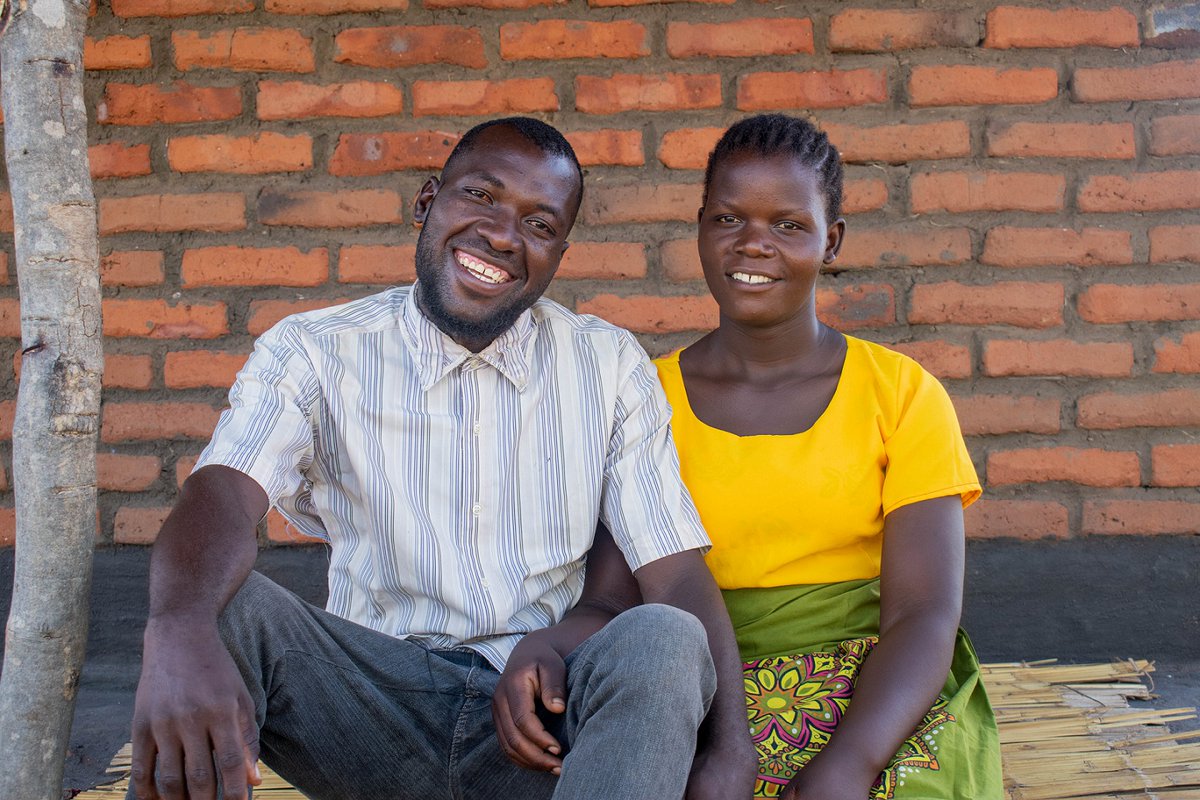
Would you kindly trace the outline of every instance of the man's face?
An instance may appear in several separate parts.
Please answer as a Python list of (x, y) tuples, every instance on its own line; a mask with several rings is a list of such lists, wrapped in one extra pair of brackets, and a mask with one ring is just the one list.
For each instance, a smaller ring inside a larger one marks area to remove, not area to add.
[(578, 207), (579, 188), (577, 171), (569, 159), (545, 153), (513, 128), (501, 125), (484, 130), (470, 150), (460, 154), (443, 173), (441, 181), (431, 177), (419, 193), (413, 210), (416, 221), (423, 224), (416, 249), (417, 301), (424, 314), (448, 336), (476, 353), (509, 328), (543, 293), (558, 268)]

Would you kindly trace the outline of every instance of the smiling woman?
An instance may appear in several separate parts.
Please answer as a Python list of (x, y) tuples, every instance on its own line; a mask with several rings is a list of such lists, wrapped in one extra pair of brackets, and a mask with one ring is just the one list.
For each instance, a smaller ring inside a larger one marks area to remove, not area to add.
[(431, 177), (423, 186), (415, 202), (414, 219), (422, 226), (416, 249), (417, 300), (424, 314), (458, 343), (477, 353), (486, 347), (542, 295), (554, 275), (567, 247), (566, 235), (574, 223), (582, 190), (580, 170), (572, 149), (555, 129), (533, 120), (522, 118), (485, 123), (468, 132), (448, 159), (440, 179)]
[(817, 319), (815, 294), (821, 268), (837, 259), (846, 228), (840, 214), (842, 171), (839, 156), (823, 134), (804, 120), (772, 115), (745, 119), (726, 132), (709, 159), (698, 241), (705, 279), (720, 308), (719, 327), (689, 347), (656, 362), (674, 414), (672, 422), (683, 475), (714, 545), (706, 560), (725, 596), (743, 659), (750, 731), (760, 754), (755, 797), (818, 798), (967, 797), (991, 800), (1002, 796), (997, 732), (970, 643), (958, 628), (963, 578), (963, 508), (981, 493), (948, 397), (936, 380), (909, 358), (827, 327)]

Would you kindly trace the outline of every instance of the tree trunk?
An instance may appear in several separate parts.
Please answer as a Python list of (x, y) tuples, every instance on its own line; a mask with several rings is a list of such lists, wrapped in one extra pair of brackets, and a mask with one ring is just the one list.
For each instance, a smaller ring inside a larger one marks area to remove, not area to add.
[(6, 158), (12, 199), (21, 314), (22, 362), (13, 440), (13, 470), (17, 526), (14, 586), (0, 685), (0, 798), (7, 800), (58, 800), (62, 795), (63, 768), (86, 641), (92, 552), (96, 525), (95, 450), (99, 419), (102, 352), (96, 209), (88, 167), (87, 122), (82, 90), (82, 50), (88, 0), (18, 0), (0, 44)]

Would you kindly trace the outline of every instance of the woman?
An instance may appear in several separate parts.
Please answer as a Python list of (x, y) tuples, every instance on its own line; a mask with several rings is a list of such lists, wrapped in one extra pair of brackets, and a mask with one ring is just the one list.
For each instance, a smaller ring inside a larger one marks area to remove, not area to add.
[(694, 344), (655, 363), (674, 413), (672, 424), (684, 476), (714, 545), (707, 559), (728, 606), (743, 659), (750, 729), (760, 757), (755, 796), (830, 800), (876, 798), (1002, 798), (998, 736), (970, 643), (959, 629), (964, 563), (963, 508), (981, 493), (948, 396), (938, 382), (910, 358), (839, 332), (818, 321), (815, 290), (819, 272), (836, 259), (843, 239), (841, 162), (826, 136), (805, 120), (767, 114), (738, 122), (723, 135), (708, 161), (697, 241), (706, 281), (720, 308), (719, 326)]

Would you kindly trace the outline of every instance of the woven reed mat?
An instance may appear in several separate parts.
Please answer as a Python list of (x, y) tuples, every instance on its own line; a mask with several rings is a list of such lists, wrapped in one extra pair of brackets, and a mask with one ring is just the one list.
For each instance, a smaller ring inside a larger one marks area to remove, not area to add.
[[(999, 722), (1006, 786), (1010, 800), (1117, 800), (1123, 798), (1160, 798), (1164, 800), (1200, 800), (1200, 730), (1170, 733), (1166, 724), (1197, 719), (1196, 709), (1154, 709), (1130, 707), (1129, 700), (1151, 700), (1152, 694), (1147, 682), (1154, 669), (1150, 662), (1133, 660), (1109, 664), (1059, 665), (1049, 662), (984, 665), (984, 679)], [(127, 744), (114, 758), (109, 770), (115, 782), (77, 795), (76, 800), (109, 800), (126, 794), (131, 750)], [(303, 800), (303, 796), (262, 764), (263, 784), (253, 793), (264, 800)]]

